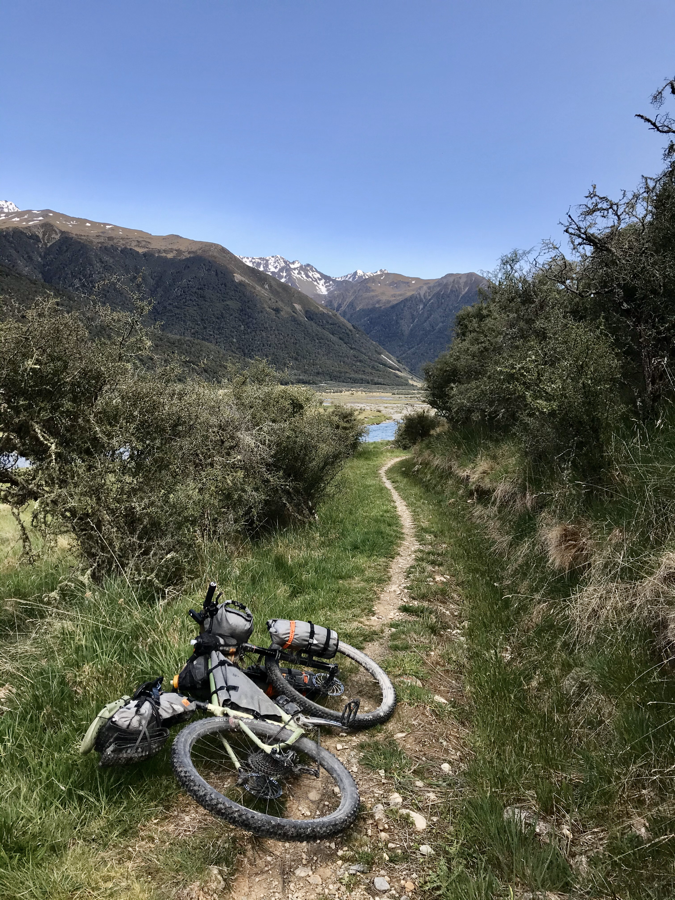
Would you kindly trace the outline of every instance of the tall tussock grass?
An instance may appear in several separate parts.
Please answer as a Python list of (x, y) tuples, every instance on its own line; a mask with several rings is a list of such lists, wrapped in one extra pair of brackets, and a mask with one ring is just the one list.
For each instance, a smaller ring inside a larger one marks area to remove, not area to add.
[[(469, 642), (468, 682), (473, 711), (473, 752), (470, 796), (499, 798), (501, 808), (523, 807), (573, 835), (567, 852), (573, 896), (616, 895), (624, 898), (667, 898), (675, 888), (675, 850), (671, 840), (675, 811), (671, 780), (675, 757), (675, 486), (672, 479), (675, 449), (670, 419), (653, 428), (615, 436), (605, 474), (587, 482), (555, 472), (532, 473), (516, 443), (471, 437), (460, 430), (434, 436), (416, 447), (413, 470), (418, 479), (437, 494), (449, 520), (458, 516), (468, 524), (450, 551), (461, 561), (459, 579), (464, 586)], [(486, 818), (481, 842), (494, 841)], [(553, 873), (541, 883), (557, 890)], [(458, 898), (449, 887), (444, 897)]]

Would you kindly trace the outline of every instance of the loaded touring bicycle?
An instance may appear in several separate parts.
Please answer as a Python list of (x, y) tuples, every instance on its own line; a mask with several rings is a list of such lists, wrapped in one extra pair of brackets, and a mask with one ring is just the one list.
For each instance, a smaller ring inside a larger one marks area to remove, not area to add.
[(221, 602), (212, 581), (201, 611), (189, 610), (201, 631), (191, 642), (195, 651), (174, 680), (171, 691), (162, 690), (163, 678), (144, 683), (132, 694), (107, 705), (98, 715), (82, 740), (81, 753), (97, 750), (102, 767), (142, 761), (158, 752), (168, 740), (171, 727), (186, 723), (173, 742), (171, 758), (176, 777), (188, 793), (208, 811), (250, 832), (285, 841), (325, 838), (344, 830), (356, 819), (359, 803), (358, 789), (350, 773), (337, 758), (320, 745), (320, 729), (325, 726), (346, 731), (362, 730), (386, 721), (393, 713), (396, 701), (393, 685), (381, 668), (364, 653), (340, 640), (335, 631), (308, 622), (274, 619), (267, 622), (271, 646), (264, 648), (248, 643), (253, 630), (253, 616), (248, 608), (235, 602)]

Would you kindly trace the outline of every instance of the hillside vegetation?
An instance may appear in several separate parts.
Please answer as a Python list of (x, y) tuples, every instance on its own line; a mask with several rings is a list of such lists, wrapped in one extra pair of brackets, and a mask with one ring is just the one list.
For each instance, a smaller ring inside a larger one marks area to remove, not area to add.
[(293, 382), (321, 382), (330, 381), (398, 385), (407, 383), (404, 369), (368, 337), (331, 310), (321, 306), (302, 293), (250, 267), (220, 245), (189, 240), (176, 235), (154, 236), (143, 232), (71, 217), (49, 210), (0, 216), (0, 263), (15, 273), (68, 292), (88, 296), (96, 291), (100, 300), (119, 310), (130, 311), (129, 286), (152, 303), (148, 315), (151, 322), (159, 324), (178, 351), (197, 360), (203, 349), (197, 341), (212, 345), (216, 351), (205, 351), (206, 369), (218, 364), (221, 357), (239, 362), (262, 357)]
[[(67, 534), (92, 576), (99, 579), (116, 571), (133, 580), (147, 579), (159, 589), (201, 570), (206, 550), (212, 543), (231, 544), (267, 529), (309, 520), (345, 461), (356, 449), (362, 429), (354, 412), (341, 408), (325, 412), (311, 389), (280, 385), (272, 371), (261, 362), (243, 370), (232, 369), (228, 380), (216, 385), (194, 378), (177, 377), (178, 369), (147, 364), (152, 344), (141, 322), (142, 308), (127, 314), (99, 304), (65, 313), (49, 294), (29, 308), (4, 304), (0, 329), (0, 500), (13, 510), (17, 521), (30, 508), (32, 526), (45, 542)], [(35, 556), (29, 533), (23, 529), (24, 549), (29, 561)]]
[[(565, 222), (573, 254), (552, 246), (536, 264), (515, 253), (504, 259), (482, 302), (458, 313), (452, 347), (426, 370), (428, 399), (443, 424), (415, 449), (414, 482), (432, 489), (452, 520), (438, 527), (449, 547), (449, 570), (464, 595), (466, 649), (460, 655), (468, 690), (465, 710), (471, 725), (471, 754), (462, 801), (455, 809), (447, 855), (439, 868), (435, 891), (444, 898), (509, 896), (507, 886), (577, 897), (668, 898), (675, 887), (673, 772), (675, 768), (675, 494), (672, 475), (675, 464), (673, 359), (675, 352), (675, 163), (672, 143), (667, 149), (665, 170), (616, 202), (592, 189), (582, 207)], [(673, 120), (660, 116), (650, 124), (672, 133)]]

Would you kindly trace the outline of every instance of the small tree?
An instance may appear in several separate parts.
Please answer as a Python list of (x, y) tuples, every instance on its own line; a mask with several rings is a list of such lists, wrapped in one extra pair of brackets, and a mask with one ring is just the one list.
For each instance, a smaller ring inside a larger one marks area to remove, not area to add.
[[(18, 511), (32, 504), (33, 524), (45, 533), (70, 532), (95, 577), (116, 570), (162, 583), (175, 580), (195, 566), (205, 545), (295, 519), (307, 518), (352, 450), (360, 428), (322, 413), (312, 390), (280, 385), (271, 370), (259, 362), (245, 372), (233, 371), (229, 382), (216, 386), (197, 380), (178, 380), (173, 368), (146, 368), (150, 344), (137, 312), (126, 314), (93, 305), (86, 314), (61, 312), (52, 298), (46, 297), (24, 313), (6, 306), (0, 325), (0, 500)], [(21, 456), (31, 461), (27, 469), (19, 466)]]
[(404, 449), (409, 449), (421, 441), (430, 436), (434, 429), (438, 427), (439, 423), (438, 418), (427, 410), (418, 410), (404, 416), (402, 420), (397, 427), (395, 439), (395, 444)]

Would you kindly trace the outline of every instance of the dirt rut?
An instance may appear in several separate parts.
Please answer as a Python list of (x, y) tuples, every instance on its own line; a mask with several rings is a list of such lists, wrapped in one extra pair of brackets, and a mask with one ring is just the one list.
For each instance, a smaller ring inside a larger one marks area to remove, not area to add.
[[(348, 888), (340, 883), (338, 874), (345, 862), (340, 858), (343, 841), (339, 837), (329, 843), (286, 844), (253, 838), (238, 866), (238, 873), (232, 886), (232, 896), (240, 900), (307, 900), (318, 895), (359, 900), (372, 896), (372, 877), (369, 884), (355, 885)], [(376, 622), (386, 623), (400, 617), (399, 607), (406, 599), (406, 572), (413, 563), (417, 546), (414, 522), (409, 509), (387, 477), (387, 470), (405, 457), (401, 456), (390, 460), (380, 469), (379, 475), (392, 496), (401, 522), (403, 534), (398, 552), (391, 565), (389, 581), (378, 597), (373, 615), (367, 624), (371, 626)], [(371, 771), (359, 768), (357, 779), (361, 795), (364, 800), (371, 794), (370, 787), (381, 784)], [(382, 637), (366, 646), (365, 650), (373, 659), (381, 659), (385, 654), (388, 635), (386, 626)], [(326, 734), (325, 746), (345, 761), (343, 752), (336, 752), (341, 737)], [(303, 872), (312, 871), (311, 876), (295, 874), (296, 870)], [(357, 738), (348, 738), (349, 744)]]

